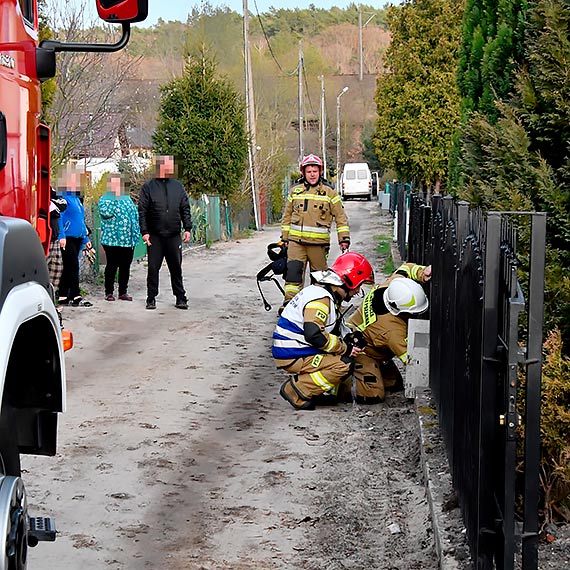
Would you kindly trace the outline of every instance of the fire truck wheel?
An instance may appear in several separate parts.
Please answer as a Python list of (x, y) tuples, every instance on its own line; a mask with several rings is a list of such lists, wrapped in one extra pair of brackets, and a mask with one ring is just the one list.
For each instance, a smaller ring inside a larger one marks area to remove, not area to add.
[(27, 564), (28, 530), (28, 516), (26, 494), (22, 479), (18, 477), (0, 477), (0, 512), (3, 516), (0, 520), (0, 536), (4, 537), (4, 543), (0, 546), (2, 550), (4, 559), (0, 561), (0, 567), (6, 570), (26, 570)]

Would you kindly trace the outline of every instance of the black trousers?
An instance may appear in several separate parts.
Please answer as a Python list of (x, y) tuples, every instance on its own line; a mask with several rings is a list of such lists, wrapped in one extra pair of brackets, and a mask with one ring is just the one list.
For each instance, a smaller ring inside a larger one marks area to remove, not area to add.
[(151, 244), (148, 249), (147, 297), (153, 299), (158, 295), (159, 289), (159, 273), (163, 260), (166, 260), (170, 275), (172, 290), (177, 300), (186, 300), (186, 292), (184, 288), (182, 274), (182, 242), (180, 234), (168, 237), (163, 237), (151, 234), (150, 237)]
[(83, 238), (71, 237), (66, 237), (66, 247), (62, 251), (63, 269), (59, 286), (59, 296), (71, 299), (80, 295), (79, 278), (79, 254), (81, 246), (83, 242)]
[(107, 263), (105, 269), (105, 295), (112, 295), (114, 291), (115, 278), (118, 270), (118, 294), (122, 295), (127, 293), (129, 277), (130, 277), (130, 268), (133, 258), (134, 252), (134, 248), (128, 247), (102, 245), (106, 255)]

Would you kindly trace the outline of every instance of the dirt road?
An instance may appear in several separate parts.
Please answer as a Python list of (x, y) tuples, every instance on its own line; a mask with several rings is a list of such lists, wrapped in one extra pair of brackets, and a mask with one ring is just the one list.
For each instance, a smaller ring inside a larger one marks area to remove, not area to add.
[[(176, 310), (169, 288), (167, 269), (163, 269), (157, 311), (144, 310), (145, 266), (134, 264), (131, 287), (134, 302), (104, 302), (102, 290), (93, 291), (91, 308), (64, 308), (65, 324), (74, 331), (76, 346), (68, 355), (68, 412), (61, 417), (59, 453), (56, 458), (24, 458), (25, 477), (32, 514), (54, 514), (60, 535), (55, 544), (43, 544), (30, 551), (29, 570), (80, 569), (140, 570), (145, 569), (191, 570), (252, 569), (322, 570), (351, 569), (413, 570), (437, 568), (420, 464), (417, 425), (412, 404), (401, 395), (391, 395), (385, 404), (367, 407), (348, 404), (297, 413), (277, 394), (284, 375), (274, 369), (270, 353), (270, 340), (281, 295), (271, 282), (263, 288), (275, 309), (265, 313), (256, 286), (254, 274), (267, 262), (265, 246), (279, 237), (278, 227), (259, 232), (252, 238), (193, 251), (184, 256), (184, 273), (190, 300), (190, 311)], [(391, 233), (391, 223), (374, 202), (351, 202), (346, 205), (353, 234), (352, 250), (365, 254), (380, 274), (376, 235)], [(331, 250), (331, 261), (339, 251)]]

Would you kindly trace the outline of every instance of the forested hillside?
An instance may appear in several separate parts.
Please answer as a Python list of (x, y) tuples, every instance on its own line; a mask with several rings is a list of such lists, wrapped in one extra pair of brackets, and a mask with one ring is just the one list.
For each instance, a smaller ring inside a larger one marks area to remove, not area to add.
[[(382, 57), (389, 42), (389, 33), (385, 30), (384, 10), (362, 5), (363, 23), (372, 18), (363, 29), (363, 80), (359, 82), (358, 11), (355, 4), (346, 9), (273, 10), (262, 15), (253, 14), (250, 23), (250, 41), (252, 57), (258, 140), (260, 146), (284, 145), (292, 161), (296, 161), (298, 150), (298, 133), (296, 127), (298, 112), (298, 76), (299, 46), (302, 50), (304, 69), (302, 81), (304, 115), (310, 126), (304, 137), (305, 151), (320, 152), (318, 120), (320, 112), (321, 84), (319, 76), (324, 76), (327, 123), (327, 154), (334, 163), (336, 148), (336, 97), (346, 84), (351, 89), (342, 99), (342, 156), (360, 158), (362, 128), (374, 123), (375, 109), (373, 100), (376, 75), (382, 71)], [(182, 71), (185, 53), (203, 46), (217, 60), (219, 72), (227, 76), (240, 91), (244, 90), (243, 39), (243, 20), (241, 15), (228, 9), (214, 8), (206, 5), (200, 10), (194, 9), (186, 22), (162, 21), (152, 28), (134, 27), (128, 50), (136, 74), (129, 82), (127, 91), (132, 100), (129, 107), (134, 125), (147, 132), (153, 132), (159, 98), (159, 86)]]

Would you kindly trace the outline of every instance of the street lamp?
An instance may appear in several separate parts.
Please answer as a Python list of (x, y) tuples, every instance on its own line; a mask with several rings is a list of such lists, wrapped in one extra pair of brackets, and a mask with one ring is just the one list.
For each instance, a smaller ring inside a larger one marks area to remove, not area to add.
[(338, 186), (339, 179), (340, 157), (340, 139), (341, 135), (340, 120), (340, 98), (350, 89), (346, 85), (338, 95), (336, 99), (337, 103), (337, 137), (336, 160), (336, 170), (337, 188)]

